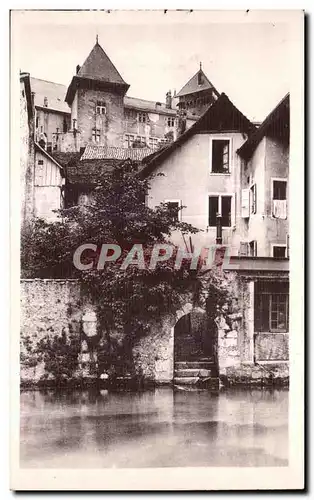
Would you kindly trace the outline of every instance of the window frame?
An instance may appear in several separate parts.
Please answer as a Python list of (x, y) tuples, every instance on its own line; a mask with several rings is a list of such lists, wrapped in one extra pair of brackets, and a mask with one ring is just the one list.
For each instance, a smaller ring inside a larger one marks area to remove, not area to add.
[(274, 247), (284, 247), (285, 249), (285, 257), (283, 258), (287, 258), (287, 246), (285, 242), (284, 244), (278, 243), (272, 243), (271, 246), (271, 257), (274, 258), (275, 258), (274, 255)]
[(251, 184), (249, 190), (249, 210), (250, 216), (257, 213), (257, 197), (256, 195), (257, 191), (257, 187), (256, 182), (255, 182)]
[(279, 219), (282, 220), (287, 220), (288, 216), (288, 178), (286, 177), (278, 178), (280, 177), (271, 177), (271, 197), (270, 201), (271, 205), (271, 213), (270, 215), (271, 219), (275, 220), (279, 220), (277, 218), (273, 216), (273, 205), (274, 197), (273, 199), (274, 193), (274, 182), (286, 182), (286, 219)]
[(207, 216), (206, 223), (206, 227), (209, 229), (214, 229), (217, 227), (215, 226), (210, 226), (209, 223), (209, 197), (218, 197), (218, 213), (222, 214), (221, 213), (222, 206), (221, 203), (221, 197), (227, 196), (225, 197), (231, 197), (231, 209), (230, 222), (230, 226), (222, 226), (222, 229), (231, 229), (235, 227), (236, 223), (235, 199), (235, 193), (226, 192), (220, 193), (222, 192), (216, 193), (218, 192), (211, 192), (207, 193), (206, 201), (207, 205), (206, 212)]
[[(232, 137), (228, 136), (216, 136), (214, 137), (210, 137), (210, 141), (209, 148), (210, 149), (209, 154), (210, 169), (209, 170), (211, 175), (230, 175), (231, 173), (231, 167), (232, 145)], [(229, 143), (228, 164), (228, 171), (224, 172), (214, 172), (213, 169), (213, 142), (216, 141), (228, 141)]]
[[(140, 123), (147, 124), (148, 119), (147, 121), (148, 116), (146, 112), (140, 111), (139, 111), (137, 115), (137, 121)], [(144, 117), (144, 121), (143, 119)]]
[[(247, 256), (252, 257), (257, 257), (257, 241), (255, 238), (254, 240), (250, 240), (248, 243), (248, 247), (249, 255)], [(253, 247), (253, 255), (251, 255), (251, 250)]]
[[(256, 328), (255, 321), (255, 312), (254, 315), (254, 332), (257, 334), (289, 334), (289, 292), (283, 291), (285, 292), (271, 291), (264, 291), (266, 292), (261, 292), (257, 294), (257, 296), (254, 300), (262, 295), (267, 297), (268, 305), (268, 314), (267, 316), (268, 330), (262, 329), (260, 330)], [(271, 323), (272, 303), (274, 295), (281, 295), (285, 296), (286, 312), (286, 329), (272, 328)], [(263, 311), (259, 311), (260, 315)], [(261, 299), (260, 301), (261, 305), (262, 303)], [(266, 316), (266, 311), (265, 314)]]
[[(180, 209), (181, 208), (182, 208), (182, 200), (180, 199), (165, 199), (163, 203), (178, 203)], [(182, 220), (182, 209), (178, 212), (178, 222), (181, 222)]]
[(107, 113), (107, 107), (105, 102), (103, 101), (96, 101), (96, 115), (106, 115)]
[(166, 122), (166, 126), (170, 128), (174, 128), (176, 123), (175, 121), (175, 117), (173, 116), (166, 116), (165, 120)]
[[(101, 130), (95, 127), (95, 128), (92, 129), (92, 142), (95, 143), (99, 143), (101, 138)], [(97, 139), (98, 137), (98, 141)]]

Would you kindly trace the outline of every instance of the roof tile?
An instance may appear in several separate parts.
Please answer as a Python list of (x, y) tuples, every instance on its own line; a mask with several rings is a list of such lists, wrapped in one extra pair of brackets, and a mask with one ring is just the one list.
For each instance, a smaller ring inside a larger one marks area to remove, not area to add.
[(80, 69), (77, 75), (78, 77), (87, 78), (94, 80), (126, 85), (126, 83), (121, 76), (114, 65), (100, 45), (97, 42), (87, 58)]
[[(214, 87), (207, 77), (201, 69), (197, 71), (197, 72), (183, 87), (176, 95), (176, 97), (178, 97), (210, 89), (214, 89), (215, 91)], [(201, 76), (201, 84), (198, 83), (199, 73)]]
[(112, 147), (92, 145), (87, 145), (83, 154), (80, 160), (106, 160), (110, 159), (121, 160), (125, 160), (130, 159), (134, 161), (142, 161), (146, 157), (152, 154), (153, 150), (146, 148), (126, 148)]

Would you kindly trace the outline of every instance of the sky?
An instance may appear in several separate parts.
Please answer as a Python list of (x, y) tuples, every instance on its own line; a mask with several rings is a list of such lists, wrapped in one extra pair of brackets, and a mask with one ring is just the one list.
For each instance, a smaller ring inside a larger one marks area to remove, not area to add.
[(99, 12), (73, 11), (55, 12), (21, 11), (13, 15), (12, 27), (13, 51), (21, 70), (28, 72), (34, 77), (69, 85), (77, 64), (82, 65), (95, 43), (97, 33), (99, 42), (124, 79), (130, 86), (128, 95), (145, 99), (164, 102), (166, 93), (169, 89), (178, 91), (197, 71), (201, 61), (204, 72), (219, 92), (225, 92), (233, 103), (252, 121), (262, 121), (290, 89), (293, 69), (288, 58), (291, 45), (289, 25), (284, 14), (275, 16), (274, 20), (261, 16), (252, 16), (244, 11), (238, 13), (213, 11), (178, 12), (174, 11), (123, 11)]

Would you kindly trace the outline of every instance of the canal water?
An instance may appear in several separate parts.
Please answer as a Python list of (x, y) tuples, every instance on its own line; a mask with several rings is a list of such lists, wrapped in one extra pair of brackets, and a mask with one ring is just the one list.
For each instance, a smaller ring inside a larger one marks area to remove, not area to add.
[(22, 468), (98, 468), (224, 466), (288, 466), (288, 390), (228, 390), (214, 394), (204, 391), (176, 391), (169, 388), (159, 388), (151, 391), (110, 393), (106, 390), (99, 391), (47, 392), (31, 391), (21, 392), (20, 460)]

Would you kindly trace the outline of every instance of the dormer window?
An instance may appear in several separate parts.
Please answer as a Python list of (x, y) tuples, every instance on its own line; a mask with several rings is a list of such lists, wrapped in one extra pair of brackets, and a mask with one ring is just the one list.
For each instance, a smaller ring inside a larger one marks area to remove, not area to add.
[(106, 114), (106, 103), (102, 101), (97, 101), (96, 108), (96, 114)]
[(198, 85), (202, 85), (203, 81), (202, 74), (200, 71), (198, 74)]

